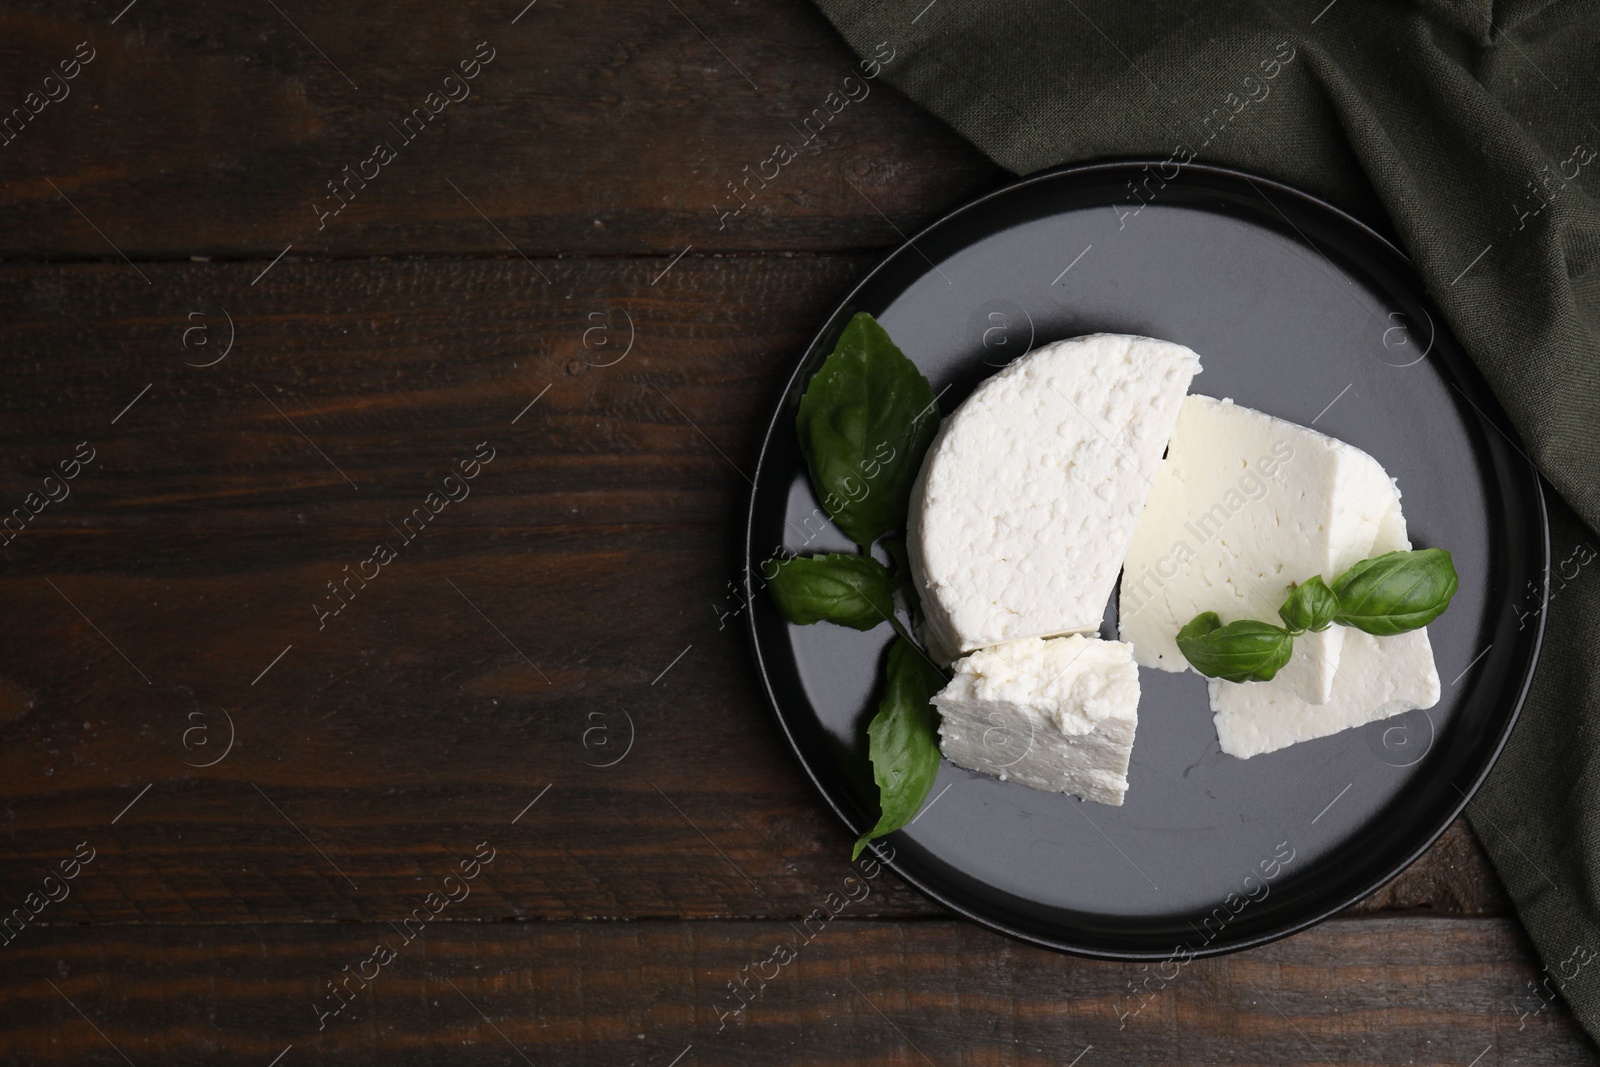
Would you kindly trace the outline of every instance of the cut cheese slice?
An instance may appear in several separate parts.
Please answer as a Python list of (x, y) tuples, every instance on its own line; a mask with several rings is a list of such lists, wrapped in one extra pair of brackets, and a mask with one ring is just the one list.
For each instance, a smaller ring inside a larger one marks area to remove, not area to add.
[(1354, 629), (1347, 632), (1333, 694), (1326, 703), (1315, 705), (1304, 702), (1273, 681), (1234, 683), (1213, 679), (1208, 685), (1221, 751), (1243, 759), (1352, 728), (1413, 709), (1433, 707), (1442, 692), (1426, 628), (1380, 638)]
[(955, 663), (955, 677), (932, 701), (941, 710), (941, 748), (945, 756), (958, 765), (1043, 790), (1062, 792), (1109, 805), (1121, 805), (1127, 788), (1126, 774), (1137, 723), (1139, 680), (1130, 645), (1073, 634), (1064, 638), (1019, 640), (979, 651)]
[[(1306, 702), (1278, 677), (1268, 682), (1234, 683), (1212, 679), (1209, 684), (1211, 706), (1222, 752), (1244, 759), (1415, 709), (1432, 707), (1440, 698), (1441, 688), (1426, 628), (1382, 638), (1337, 625), (1329, 628), (1344, 632), (1343, 650), (1329, 699), (1320, 705)], [(1379, 532), (1371, 548), (1371, 555), (1411, 549), (1397, 487), (1392, 505), (1383, 516)], [(1300, 655), (1302, 637), (1295, 638), (1295, 653)]]
[[(1184, 399), (1166, 456), (1156, 472), (1146, 507), (1133, 533), (1124, 568), (1119, 603), (1119, 637), (1134, 644), (1138, 664), (1175, 672), (1189, 668), (1176, 643), (1176, 633), (1200, 612), (1215, 611), (1224, 624), (1242, 619), (1277, 622), (1277, 611), (1295, 584), (1318, 574), (1329, 581), (1369, 553), (1386, 515), (1398, 499), (1393, 484), (1377, 461), (1359, 449), (1309, 429), (1223, 400), (1196, 395)], [(1275, 680), (1280, 688), (1313, 705), (1330, 699), (1346, 636), (1341, 627), (1296, 638), (1296, 654)]]
[(947, 663), (961, 653), (1013, 640), (1097, 629), (1184, 394), (1200, 365), (1193, 351), (1173, 343), (1131, 336), (1099, 334), (1049, 344), (1018, 360), (986, 381), (946, 420), (927, 455), (912, 494), (907, 547), (925, 615), (923, 637), (932, 654)]

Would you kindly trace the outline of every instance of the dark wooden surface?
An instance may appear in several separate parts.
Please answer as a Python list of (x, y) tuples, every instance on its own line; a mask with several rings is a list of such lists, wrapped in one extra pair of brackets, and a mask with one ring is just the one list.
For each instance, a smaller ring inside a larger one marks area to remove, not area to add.
[[(855, 58), (809, 6), (654, 2), (437, 5), (167, 4), (8, 4), (0, 15), (0, 106), (17, 106), (85, 39), (96, 58), (0, 152), (0, 506), (19, 507), (85, 441), (95, 458), (0, 551), (0, 911), (21, 906), (76, 849), (95, 856), (0, 952), (0, 1062), (9, 1063), (582, 1063), (1287, 1063), (1571, 1064), (1597, 1060), (1565, 1008), (1530, 991), (1539, 967), (1472, 833), (1459, 823), (1403, 877), (1341, 918), (1282, 943), (1153, 978), (1151, 968), (1076, 960), (1020, 946), (952, 919), (885, 874), (735, 1016), (728, 987), (844, 880), (848, 838), (799, 771), (761, 702), (728, 587), (758, 434), (801, 346), (839, 294), (897, 238), (1005, 176), (883, 83), (848, 109), (746, 211), (718, 228), (726, 187), (844, 78)], [(496, 51), (465, 100), (450, 105), (321, 231), (310, 204), (482, 40)], [(494, 456), (335, 616), (328, 586), (356, 569), (464, 458)], [(485, 841), (495, 859), (409, 943), (396, 925)], [(318, 1004), (385, 939), (398, 950), (366, 990), (319, 1027)]]
[[(764, 986), (751, 977), (742, 1012), (727, 984), (771, 957), (775, 943), (801, 941), (789, 923), (753, 920), (487, 923), (442, 921), (408, 946), (388, 924), (149, 925), (69, 928), (17, 955), (0, 1009), (15, 1060), (106, 1064), (176, 1062), (267, 1063), (288, 1047), (283, 1063), (441, 1062), (560, 1065), (669, 1062), (734, 1065), (897, 1064), (1066, 1065), (1073, 1061), (1127, 1064), (1575, 1064), (1592, 1059), (1586, 1036), (1519, 986), (1534, 978), (1525, 937), (1509, 919), (1344, 918), (1262, 950), (1189, 964), (1166, 981), (1128, 965), (1068, 960), (944, 920), (848, 920), (841, 916), (815, 934)], [(394, 950), (394, 959), (319, 1028), (315, 1005), (333, 1003), (325, 983), (366, 958), (380, 942)]]

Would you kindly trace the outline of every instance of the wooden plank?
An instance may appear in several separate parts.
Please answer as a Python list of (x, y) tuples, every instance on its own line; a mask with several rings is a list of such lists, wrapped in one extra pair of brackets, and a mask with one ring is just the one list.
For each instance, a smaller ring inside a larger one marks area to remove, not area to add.
[(8, 1062), (94, 1064), (181, 1062), (265, 1065), (289, 1048), (283, 1064), (366, 1064), (378, 1047), (391, 1062), (700, 1065), (877, 1064), (1338, 1064), (1577, 1065), (1600, 1061), (1563, 1004), (1529, 992), (1536, 970), (1521, 932), (1508, 920), (1341, 920), (1246, 954), (1160, 968), (1078, 960), (1010, 942), (961, 923), (852, 921), (847, 913), (804, 929), (771, 922), (467, 923), (440, 918), (409, 942), (388, 924), (51, 928), (10, 947), (0, 977), (0, 1019)]
[(1425, 855), (1399, 877), (1351, 909), (1351, 913), (1370, 914), (1398, 911), (1424, 911), (1447, 915), (1512, 915), (1513, 908), (1504, 888), (1466, 819), (1462, 817), (1455, 821)]
[[(877, 80), (862, 81), (855, 56), (811, 4), (614, 1), (601, 18), (577, 0), (440, 5), (405, 3), (317, 6), (225, 2), (198, 9), (139, 3), (115, 21), (104, 4), (13, 4), (0, 14), (0, 109), (21, 108), (5, 133), (0, 255), (103, 257), (274, 256), (292, 244), (294, 255), (455, 252), (539, 255), (746, 249), (807, 250), (882, 246), (1004, 178), (1003, 173), (939, 122)], [(493, 54), (469, 82), (444, 83), (460, 63)], [(76, 78), (59, 80), (61, 62), (77, 63)], [(429, 121), (401, 128), (417, 107)], [(373, 150), (382, 142), (394, 155), (386, 164)]]
[[(127, 265), (0, 268), (9, 387), (0, 397), (0, 500), (17, 506), (87, 439), (96, 458), (5, 547), (0, 646), (0, 903), (13, 908), (82, 840), (100, 853), (51, 922), (379, 919), (451, 861), (456, 843), (488, 840), (508, 854), (460, 911), (469, 917), (798, 916), (843, 867), (849, 838), (797, 767), (761, 699), (727, 584), (739, 574), (734, 537), (761, 428), (800, 348), (866, 257), (687, 257), (653, 287), (656, 267), (633, 259), (539, 262), (559, 284), (546, 287), (522, 260), (282, 263), (253, 286), (260, 265), (145, 264), (149, 286)], [(1505, 911), (1504, 900), (1465, 827), (1371, 904), (1469, 915)], [(326, 586), (354, 570), (485, 439), (497, 452), (460, 503), (452, 503), (343, 607)], [(938, 915), (914, 892), (894, 884), (874, 897), (872, 915)], [(605, 346), (588, 315), (625, 309)], [(618, 764), (603, 768), (623, 743), (630, 720), (637, 741)], [(228, 308), (236, 345), (218, 364), (226, 339)], [(638, 336), (619, 361), (630, 316)], [(238, 740), (224, 758), (230, 716)]]

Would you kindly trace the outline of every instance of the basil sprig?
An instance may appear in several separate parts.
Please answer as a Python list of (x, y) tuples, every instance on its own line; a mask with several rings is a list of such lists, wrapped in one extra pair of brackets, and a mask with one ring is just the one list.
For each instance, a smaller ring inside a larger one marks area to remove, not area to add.
[[(867, 731), (869, 756), (879, 793), (880, 818), (854, 845), (853, 860), (870, 841), (903, 827), (921, 809), (939, 767), (938, 717), (929, 700), (948, 680), (919, 647), (896, 614), (898, 593), (914, 626), (922, 618), (902, 539), (884, 536), (905, 526), (911, 488), (940, 420), (931, 386), (870, 315), (861, 312), (853, 317), (801, 398), (796, 428), (813, 486), (830, 518), (863, 550), (861, 555), (834, 553), (772, 561), (768, 586), (779, 611), (789, 622), (801, 625), (825, 621), (866, 631), (886, 621), (898, 632), (888, 654), (883, 695)], [(869, 555), (878, 539), (895, 565), (893, 572)]]
[(1284, 626), (1244, 619), (1223, 626), (1216, 612), (1200, 613), (1179, 631), (1176, 639), (1180, 651), (1199, 674), (1234, 682), (1271, 680), (1292, 658), (1294, 637), (1307, 632), (1320, 632), (1333, 623), (1352, 627), (1377, 636), (1391, 636), (1423, 627), (1445, 611), (1460, 584), (1449, 552), (1435, 548), (1389, 553), (1358, 562), (1328, 585), (1319, 574), (1296, 586), (1278, 612)]

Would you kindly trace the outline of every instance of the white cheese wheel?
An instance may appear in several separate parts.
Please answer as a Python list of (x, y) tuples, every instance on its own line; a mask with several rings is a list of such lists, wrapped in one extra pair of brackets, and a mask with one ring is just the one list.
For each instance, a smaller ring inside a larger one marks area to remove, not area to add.
[(1125, 335), (1097, 334), (1053, 343), (1029, 353), (980, 385), (944, 424), (930, 449), (912, 493), (907, 546), (925, 617), (923, 636), (932, 653), (947, 663), (962, 653), (1009, 641), (1098, 628), (1181, 403), (1200, 361), (1191, 349), (1169, 342)]

